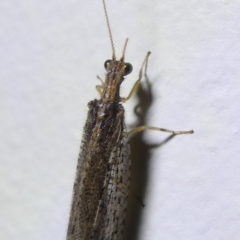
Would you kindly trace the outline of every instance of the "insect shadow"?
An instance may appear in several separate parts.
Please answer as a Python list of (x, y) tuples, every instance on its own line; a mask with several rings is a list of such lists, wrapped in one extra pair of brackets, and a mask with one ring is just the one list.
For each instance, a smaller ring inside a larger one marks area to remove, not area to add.
[[(141, 200), (144, 198), (147, 187), (147, 182), (149, 174), (149, 168), (148, 164), (151, 158), (150, 150), (162, 146), (175, 137), (175, 135), (173, 134), (164, 139), (162, 142), (155, 144), (149, 144), (144, 141), (143, 136), (144, 132), (140, 132), (131, 137), (129, 141), (131, 149), (131, 170), (130, 193), (128, 203), (127, 215), (126, 222), (124, 239), (138, 240), (140, 236), (138, 236), (141, 219), (142, 212), (144, 205)], [(146, 125), (147, 113), (153, 101), (153, 97), (151, 84), (147, 75), (147, 63), (144, 72), (145, 79), (144, 83), (145, 87), (141, 84), (136, 94), (138, 99), (138, 104), (135, 106), (134, 111), (138, 119), (136, 126)]]

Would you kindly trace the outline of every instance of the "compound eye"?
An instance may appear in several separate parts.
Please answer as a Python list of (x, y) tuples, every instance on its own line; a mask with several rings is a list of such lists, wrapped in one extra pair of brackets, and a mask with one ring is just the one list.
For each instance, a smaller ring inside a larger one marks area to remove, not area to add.
[(130, 74), (132, 72), (133, 68), (131, 64), (130, 63), (126, 63), (125, 66), (124, 76)]
[(110, 60), (106, 60), (104, 64), (105, 69), (107, 70), (108, 67), (112, 60), (108, 59)]

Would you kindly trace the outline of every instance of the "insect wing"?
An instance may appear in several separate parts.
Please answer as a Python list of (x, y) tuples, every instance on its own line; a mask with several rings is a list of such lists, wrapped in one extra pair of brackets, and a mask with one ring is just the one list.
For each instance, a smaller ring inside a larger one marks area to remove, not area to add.
[[(112, 240), (119, 240), (123, 238), (124, 225), (126, 214), (127, 203), (129, 191), (130, 173), (130, 150), (129, 146), (128, 139), (121, 134), (118, 139), (112, 152), (109, 160), (109, 164), (110, 168), (106, 178), (105, 183), (103, 198), (99, 204), (99, 213), (96, 219), (96, 225), (95, 229), (94, 234), (98, 234), (99, 231), (100, 234), (93, 237), (99, 237), (99, 239)], [(99, 230), (96, 228), (99, 227)]]
[(73, 199), (68, 229), (67, 240), (103, 239), (105, 240), (116, 239), (122, 239), (123, 229), (127, 204), (127, 200), (129, 188), (130, 166), (130, 160), (129, 156), (130, 152), (126, 137), (123, 136), (124, 126), (124, 111), (121, 105), (118, 109), (117, 114), (113, 117), (107, 117), (101, 123), (98, 129), (96, 137), (93, 133), (96, 128), (96, 115), (99, 104), (97, 99), (89, 103), (89, 110), (82, 141), (81, 151), (78, 162), (77, 171), (74, 187)]

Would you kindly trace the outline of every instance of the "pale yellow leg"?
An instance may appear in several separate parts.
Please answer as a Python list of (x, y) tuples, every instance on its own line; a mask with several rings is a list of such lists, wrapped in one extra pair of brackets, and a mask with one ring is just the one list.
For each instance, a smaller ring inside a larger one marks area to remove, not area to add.
[(134, 129), (129, 132), (124, 133), (126, 134), (126, 136), (132, 135), (131, 134), (147, 130), (153, 130), (167, 132), (175, 135), (186, 134), (193, 134), (194, 132), (193, 130), (185, 131), (175, 131), (167, 129), (155, 127), (149, 126), (140, 126)]
[(124, 103), (125, 102), (130, 99), (133, 94), (137, 91), (140, 84), (141, 79), (140, 79), (136, 81), (128, 96), (123, 98), (121, 97), (120, 101)]
[(104, 83), (102, 79), (98, 76), (97, 75), (97, 79), (101, 81), (102, 85), (96, 85), (96, 89), (100, 96), (102, 95), (102, 90), (104, 87)]
[(97, 79), (101, 81), (102, 85), (103, 87), (104, 85), (104, 81), (98, 76), (97, 75)]
[(102, 95), (102, 86), (100, 85), (96, 85), (96, 89), (100, 96)]
[(126, 97), (121, 98), (120, 101), (124, 103), (125, 102), (130, 99), (132, 95), (136, 92), (140, 84), (142, 76), (142, 72), (145, 65), (148, 60), (149, 56), (150, 56), (151, 52), (148, 52), (144, 60), (140, 70), (139, 73), (139, 77), (137, 81), (135, 83), (128, 96)]

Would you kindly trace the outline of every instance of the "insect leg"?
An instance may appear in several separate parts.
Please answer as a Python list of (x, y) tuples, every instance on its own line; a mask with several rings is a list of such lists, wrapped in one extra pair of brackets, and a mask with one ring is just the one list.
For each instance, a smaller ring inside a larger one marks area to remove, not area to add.
[(130, 99), (132, 95), (136, 92), (140, 84), (142, 76), (143, 69), (148, 60), (149, 56), (150, 56), (151, 52), (148, 52), (144, 60), (140, 70), (139, 72), (139, 76), (138, 80), (135, 83), (128, 96), (126, 97), (121, 98), (120, 101), (124, 103), (125, 102)]
[(96, 85), (96, 89), (100, 96), (102, 95), (102, 90), (104, 87), (104, 83), (102, 79), (98, 76), (97, 75), (97, 79), (101, 81), (101, 85)]
[(167, 132), (175, 135), (186, 134), (193, 134), (194, 132), (193, 130), (185, 131), (175, 131), (167, 129), (155, 127), (149, 126), (140, 126), (136, 128), (126, 133), (124, 133), (128, 136), (134, 133), (143, 131), (147, 130), (151, 130), (160, 131)]

